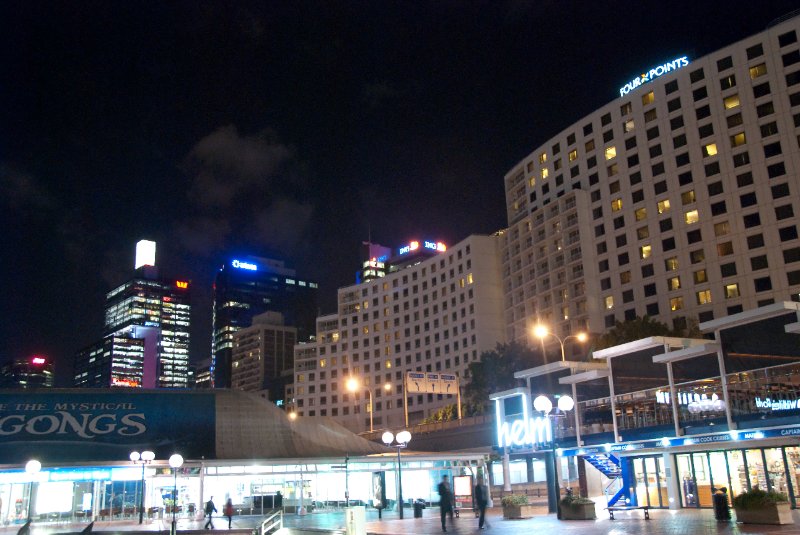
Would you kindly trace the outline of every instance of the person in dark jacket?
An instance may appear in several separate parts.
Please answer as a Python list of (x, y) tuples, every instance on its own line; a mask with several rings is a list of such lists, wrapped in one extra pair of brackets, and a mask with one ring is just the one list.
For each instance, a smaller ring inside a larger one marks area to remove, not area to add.
[(488, 489), (482, 478), (478, 478), (474, 491), (475, 500), (479, 515), (479, 529), (483, 529), (489, 525), (485, 521), (485, 514), (488, 501)]
[(447, 475), (444, 475), (437, 489), (440, 497), (440, 509), (441, 523), (443, 532), (447, 532), (446, 525), (446, 517), (449, 513), (452, 525), (453, 519), (453, 498)]
[(205, 505), (205, 513), (208, 519), (205, 525), (205, 529), (214, 529), (213, 522), (213, 513), (216, 513), (217, 511), (213, 501), (213, 495)]

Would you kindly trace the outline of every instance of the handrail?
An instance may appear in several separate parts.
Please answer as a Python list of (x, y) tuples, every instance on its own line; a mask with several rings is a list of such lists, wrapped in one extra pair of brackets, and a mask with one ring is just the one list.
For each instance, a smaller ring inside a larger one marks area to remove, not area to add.
[(278, 530), (282, 529), (283, 525), (283, 512), (281, 508), (264, 519), (261, 523), (258, 528), (258, 535), (267, 535), (272, 529), (277, 527)]

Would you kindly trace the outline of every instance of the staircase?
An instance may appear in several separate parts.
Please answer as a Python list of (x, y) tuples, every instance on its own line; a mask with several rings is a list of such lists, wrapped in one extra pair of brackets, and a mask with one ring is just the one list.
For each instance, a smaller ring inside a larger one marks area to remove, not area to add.
[[(622, 470), (619, 458), (609, 453), (598, 453), (584, 456), (584, 460), (593, 466), (609, 479), (611, 480), (605, 491), (608, 506), (614, 506), (621, 498), (625, 497), (625, 486), (622, 482)], [(614, 492), (613, 496), (609, 497), (610, 492)]]

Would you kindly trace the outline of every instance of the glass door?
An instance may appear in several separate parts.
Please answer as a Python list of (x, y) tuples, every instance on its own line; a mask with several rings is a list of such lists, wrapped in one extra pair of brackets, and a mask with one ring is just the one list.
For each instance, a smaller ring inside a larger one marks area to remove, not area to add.
[(654, 508), (659, 508), (668, 507), (668, 502), (666, 481), (666, 477), (662, 470), (660, 459), (656, 456), (651, 457), (641, 457), (633, 459), (632, 465), (633, 465), (636, 484), (635, 489), (636, 497), (638, 505), (647, 505)]

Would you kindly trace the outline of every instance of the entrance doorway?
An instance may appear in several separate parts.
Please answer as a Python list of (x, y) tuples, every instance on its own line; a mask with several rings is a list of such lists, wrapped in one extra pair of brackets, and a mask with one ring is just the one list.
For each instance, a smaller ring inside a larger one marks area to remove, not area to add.
[(636, 500), (639, 505), (647, 505), (652, 508), (669, 508), (667, 480), (661, 456), (636, 457), (632, 461), (634, 471)]

